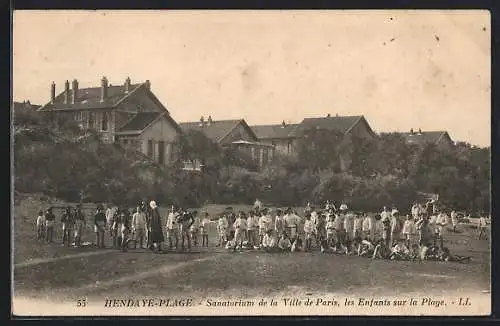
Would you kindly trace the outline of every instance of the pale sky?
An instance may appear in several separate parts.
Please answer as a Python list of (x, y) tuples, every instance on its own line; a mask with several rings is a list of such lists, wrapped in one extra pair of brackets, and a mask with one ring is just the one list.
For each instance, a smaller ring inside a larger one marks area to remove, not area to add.
[(15, 11), (13, 24), (13, 96), (15, 101), (29, 100), (37, 105), (49, 102), (51, 81), (55, 81), (57, 94), (62, 91), (65, 80), (79, 79), (80, 88), (100, 85), (100, 79), (105, 75), (113, 85), (122, 84), (128, 75), (135, 84), (149, 79), (153, 91), (178, 122), (195, 121), (210, 114), (214, 120), (243, 118), (250, 124), (278, 124), (282, 121), (299, 122), (304, 118), (331, 115), (364, 115), (374, 130), (378, 132), (421, 130), (448, 130), (452, 139), (467, 141), (482, 146), (490, 146), (491, 88), (490, 61), (490, 17), (488, 11), (394, 11), (102, 11)]

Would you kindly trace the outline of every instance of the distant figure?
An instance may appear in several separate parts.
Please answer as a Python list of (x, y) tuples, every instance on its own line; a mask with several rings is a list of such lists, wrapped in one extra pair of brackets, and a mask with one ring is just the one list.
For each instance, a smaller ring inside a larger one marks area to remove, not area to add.
[(457, 232), (456, 229), (456, 228), (458, 224), (458, 215), (456, 211), (454, 210), (453, 210), (450, 215), (451, 215), (452, 230), (455, 234)]
[(108, 233), (110, 238), (112, 239), (113, 237), (113, 229), (112, 231), (114, 216), (115, 211), (109, 203), (107, 206), (107, 208), (105, 213), (106, 217), (106, 224)]
[(485, 217), (483, 216), (485, 215), (481, 215), (481, 216), (479, 219), (479, 234), (478, 238), (479, 240), (483, 239), (487, 239), (487, 222)]
[(150, 223), (151, 231), (151, 242), (156, 253), (161, 253), (162, 251), (161, 245), (164, 241), (163, 230), (162, 231), (161, 219), (158, 207), (155, 201), (150, 201), (151, 213), (151, 219)]
[(259, 212), (262, 208), (262, 202), (257, 198), (254, 203), (253, 208), (255, 210), (259, 210)]

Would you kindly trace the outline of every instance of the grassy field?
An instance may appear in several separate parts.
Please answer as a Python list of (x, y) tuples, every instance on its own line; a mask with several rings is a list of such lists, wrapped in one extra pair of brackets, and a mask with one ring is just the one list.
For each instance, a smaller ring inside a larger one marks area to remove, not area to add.
[[(14, 284), (16, 296), (64, 301), (84, 297), (143, 296), (179, 295), (199, 298), (210, 297), (228, 297), (280, 296), (301, 293), (359, 293), (365, 295), (391, 295), (416, 292), (442, 294), (458, 290), (479, 293), (490, 289), (490, 252), (489, 241), (478, 240), (474, 229), (467, 226), (460, 226), (459, 233), (449, 235), (446, 239), (446, 245), (455, 253), (472, 257), (472, 262), (466, 263), (383, 261), (351, 256), (339, 256), (317, 252), (303, 253), (269, 254), (256, 251), (242, 252), (231, 252), (215, 247), (215, 225), (210, 231), (210, 248), (195, 248), (189, 253), (171, 252), (155, 254), (143, 249), (132, 250), (126, 253), (111, 249), (77, 248), (63, 248), (60, 243), (46, 244), (37, 242), (34, 236), (34, 221), (38, 209), (47, 203), (35, 198), (27, 198), (17, 203), (14, 212)], [(212, 205), (202, 209), (214, 215), (226, 206)], [(94, 241), (92, 231), (89, 227), (84, 234), (84, 241)], [(83, 253), (92, 253), (87, 256), (70, 256)], [(60, 242), (60, 234), (56, 233), (55, 239)], [(233, 206), (236, 210), (249, 208)], [(39, 262), (28, 263), (39, 258)]]

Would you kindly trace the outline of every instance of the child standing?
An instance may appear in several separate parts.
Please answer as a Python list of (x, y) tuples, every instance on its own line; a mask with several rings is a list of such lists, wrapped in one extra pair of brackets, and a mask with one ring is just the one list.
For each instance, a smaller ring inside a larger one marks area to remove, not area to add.
[(249, 246), (255, 248), (257, 244), (255, 230), (256, 226), (256, 218), (254, 215), (254, 211), (250, 211), (248, 214), (247, 221), (247, 234)]
[(198, 243), (197, 241), (197, 238), (200, 226), (201, 220), (200, 222), (200, 218), (197, 214), (194, 218), (193, 223), (190, 228), (190, 236), (193, 242), (193, 244), (196, 248)]
[(450, 215), (451, 215), (452, 229), (453, 232), (456, 233), (456, 228), (458, 224), (458, 215), (455, 210), (453, 210)]
[(227, 218), (225, 214), (222, 214), (219, 218), (217, 225), (218, 238), (218, 242), (217, 246), (223, 247), (227, 241), (227, 230), (229, 223)]
[(413, 251), (414, 245), (418, 245), (417, 229), (414, 220), (413, 216), (407, 215), (406, 216), (406, 220), (404, 223), (402, 230), (402, 234), (404, 238), (406, 241), (406, 245), (409, 249), (411, 253), (411, 254), (415, 254)]
[(280, 237), (281, 237), (282, 233), (285, 232), (285, 224), (282, 211), (283, 210), (279, 209), (278, 208), (277, 213), (275, 220), (275, 231), (277, 236)]
[(314, 228), (313, 222), (311, 218), (311, 214), (310, 213), (306, 213), (306, 219), (304, 224), (305, 242), (305, 250), (309, 252), (311, 248), (311, 244), (313, 236)]
[(243, 242), (245, 238), (246, 231), (247, 225), (243, 212), (240, 212), (235, 222), (234, 223), (235, 234), (234, 251), (237, 249), (241, 249), (243, 246)]
[(85, 226), (86, 220), (85, 222), (85, 217), (81, 209), (81, 205), (78, 205), (76, 211), (75, 215), (74, 234), (75, 246), (80, 248), (81, 244), (81, 240), (83, 228)]
[(46, 236), (46, 240), (48, 243), (52, 243), (53, 241), (53, 232), (55, 220), (55, 216), (53, 213), (53, 209), (51, 206), (47, 211), (45, 215)]
[(38, 213), (38, 215), (36, 221), (36, 238), (37, 240), (41, 240), (44, 238), (45, 232), (45, 218), (44, 214), (42, 210), (41, 209)]
[[(208, 240), (209, 226), (211, 222), (208, 212), (205, 212), (202, 220), (200, 226), (200, 231), (202, 238), (202, 247), (208, 247)], [(227, 219), (225, 227), (227, 230)], [(224, 230), (224, 232), (226, 232), (225, 228)]]
[(326, 225), (326, 230), (327, 246), (335, 250), (335, 246), (337, 241), (336, 237), (335, 224), (335, 215), (331, 209), (328, 215), (328, 219)]

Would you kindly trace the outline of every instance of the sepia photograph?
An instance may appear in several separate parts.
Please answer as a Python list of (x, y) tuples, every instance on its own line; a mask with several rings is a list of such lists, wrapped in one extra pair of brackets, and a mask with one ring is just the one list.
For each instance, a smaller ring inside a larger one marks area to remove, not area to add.
[(398, 316), (483, 316), (491, 314), (491, 35), (490, 12), (480, 10), (14, 10), (12, 32), (11, 181), (11, 272), (12, 314), (16, 316)]

